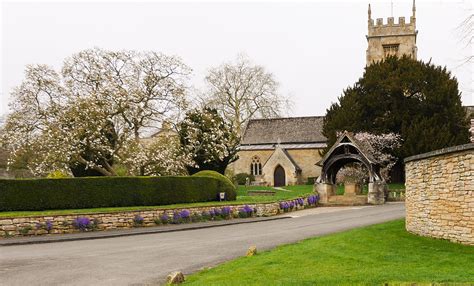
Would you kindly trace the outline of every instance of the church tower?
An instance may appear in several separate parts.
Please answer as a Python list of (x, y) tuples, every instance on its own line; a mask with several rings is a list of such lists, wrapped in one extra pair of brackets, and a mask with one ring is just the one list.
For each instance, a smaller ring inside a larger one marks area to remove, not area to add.
[(416, 9), (415, 4), (415, 0), (413, 0), (412, 17), (411, 15), (409, 23), (405, 23), (405, 17), (399, 17), (398, 23), (395, 23), (393, 17), (389, 17), (385, 25), (382, 18), (377, 18), (375, 25), (371, 13), (371, 7), (369, 3), (368, 12), (368, 35), (366, 36), (368, 43), (368, 47), (366, 53), (366, 65), (370, 65), (371, 63), (383, 60), (387, 56), (393, 55), (401, 57), (403, 55), (408, 55), (415, 59), (417, 58), (417, 54), (416, 39), (418, 31), (416, 29), (416, 19), (415, 15)]

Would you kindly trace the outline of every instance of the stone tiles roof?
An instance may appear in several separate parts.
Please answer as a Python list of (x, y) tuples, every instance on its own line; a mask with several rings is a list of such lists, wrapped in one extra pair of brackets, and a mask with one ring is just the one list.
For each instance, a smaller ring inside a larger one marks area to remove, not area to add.
[(241, 145), (253, 145), (285, 143), (314, 143), (318, 142), (323, 143), (327, 141), (326, 137), (322, 135), (323, 120), (324, 116), (313, 116), (311, 117), (294, 117), (284, 118), (258, 119), (250, 120), (243, 134)]
[(269, 144), (249, 145), (239, 146), (239, 150), (243, 151), (256, 150), (271, 150), (275, 149), (276, 146), (280, 146), (281, 148), (289, 150), (298, 149), (319, 149), (326, 148), (328, 144), (320, 142), (322, 143), (307, 143), (285, 144), (279, 144), (281, 145), (273, 144)]

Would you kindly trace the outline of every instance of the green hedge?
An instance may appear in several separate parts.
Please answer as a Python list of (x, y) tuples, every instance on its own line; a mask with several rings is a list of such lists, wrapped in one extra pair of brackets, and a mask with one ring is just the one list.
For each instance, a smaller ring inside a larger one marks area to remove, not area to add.
[(236, 192), (236, 188), (235, 186), (229, 178), (215, 171), (209, 170), (205, 170), (194, 174), (193, 176), (196, 177), (209, 177), (217, 179), (220, 181), (219, 185), (219, 189), (226, 192), (226, 199), (229, 200), (236, 200), (237, 193)]
[(221, 178), (209, 176), (195, 176), (185, 177), (171, 176), (169, 177), (94, 177), (47, 179), (24, 179), (10, 180), (6, 179), (0, 180), (0, 211), (18, 211), (60, 209), (73, 209), (107, 207), (142, 206), (148, 206), (211, 201), (218, 200), (219, 192), (226, 192), (228, 200), (235, 200), (235, 188), (229, 188), (228, 183)]

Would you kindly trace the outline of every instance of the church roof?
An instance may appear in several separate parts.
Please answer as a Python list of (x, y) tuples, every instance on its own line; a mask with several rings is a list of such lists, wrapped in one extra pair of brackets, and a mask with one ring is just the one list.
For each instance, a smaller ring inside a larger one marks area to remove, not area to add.
[(241, 146), (248, 145), (275, 144), (280, 143), (284, 144), (293, 143), (314, 143), (319, 142), (324, 143), (327, 141), (326, 137), (322, 135), (323, 119), (325, 117), (319, 116), (315, 116), (311, 117), (295, 117), (283, 118), (261, 119), (254, 119), (249, 121), (242, 137)]

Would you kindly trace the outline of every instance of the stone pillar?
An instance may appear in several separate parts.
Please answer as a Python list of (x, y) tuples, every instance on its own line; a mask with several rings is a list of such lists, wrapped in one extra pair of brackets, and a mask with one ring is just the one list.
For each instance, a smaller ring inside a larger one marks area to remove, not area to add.
[(334, 195), (335, 193), (335, 185), (331, 184), (323, 183), (316, 183), (315, 186), (315, 191), (319, 194), (320, 198), (320, 201), (318, 201), (322, 204), (325, 204), (329, 202), (329, 197)]
[(385, 193), (387, 189), (388, 188), (386, 183), (384, 182), (372, 182), (368, 184), (368, 203), (370, 204), (377, 205), (384, 204), (385, 202)]

